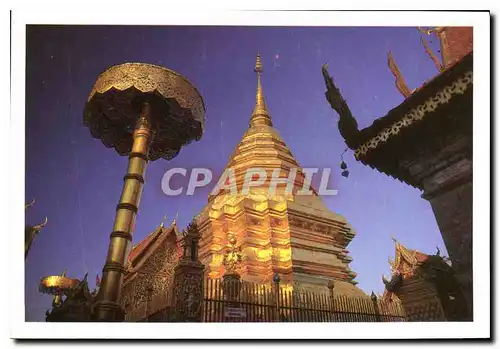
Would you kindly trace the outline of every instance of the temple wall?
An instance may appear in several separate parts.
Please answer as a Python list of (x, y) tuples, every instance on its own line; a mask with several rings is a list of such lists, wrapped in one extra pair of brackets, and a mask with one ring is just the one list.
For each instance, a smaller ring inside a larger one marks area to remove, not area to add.
[(431, 205), (444, 241), (452, 261), (452, 265), (456, 272), (456, 277), (461, 286), (468, 303), (470, 312), (472, 312), (473, 296), (473, 276), (472, 253), (472, 183), (471, 180), (450, 190), (430, 199)]
[(419, 166), (420, 170), (427, 169), (422, 174), (425, 193), (421, 196), (430, 202), (455, 272), (457, 280), (460, 284), (469, 307), (469, 311), (472, 315), (473, 303), (473, 295), (472, 282), (473, 276), (472, 253), (472, 204), (473, 200), (472, 185), (472, 174), (473, 170), (471, 149), (472, 143), (472, 135), (457, 136), (453, 141), (447, 142), (445, 147), (420, 162)]
[(473, 50), (473, 27), (446, 27), (439, 35), (441, 42), (442, 59), (446, 68), (455, 63)]
[(170, 299), (172, 291), (172, 287), (174, 268), (178, 261), (178, 249), (175, 234), (166, 237), (158, 246), (155, 246), (154, 251), (149, 255), (144, 257), (142, 264), (136, 269), (126, 275), (124, 281), (122, 290), (121, 303), (122, 307), (129, 313), (134, 313), (139, 307), (143, 306), (148, 302), (148, 298), (158, 303), (167, 303)]

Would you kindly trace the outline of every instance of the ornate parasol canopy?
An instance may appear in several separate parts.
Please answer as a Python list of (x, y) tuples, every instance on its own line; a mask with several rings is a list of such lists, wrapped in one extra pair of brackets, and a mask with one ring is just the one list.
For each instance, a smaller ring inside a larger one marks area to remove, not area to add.
[(183, 146), (194, 140), (199, 140), (203, 133), (205, 108), (203, 100), (199, 92), (187, 79), (175, 72), (160, 66), (143, 63), (126, 63), (111, 67), (99, 76), (95, 85), (92, 90), (85, 106), (84, 115), (84, 125), (90, 128), (92, 136), (101, 140), (106, 147), (115, 148), (120, 155), (128, 155), (131, 150), (133, 141), (132, 134), (143, 103), (146, 100), (152, 107), (151, 123), (154, 134), (149, 151), (149, 160), (153, 161), (162, 158), (169, 160), (175, 157)]
[(42, 293), (50, 294), (51, 295), (66, 294), (77, 286), (80, 281), (81, 280), (69, 278), (65, 276), (47, 276), (40, 281), (39, 290)]

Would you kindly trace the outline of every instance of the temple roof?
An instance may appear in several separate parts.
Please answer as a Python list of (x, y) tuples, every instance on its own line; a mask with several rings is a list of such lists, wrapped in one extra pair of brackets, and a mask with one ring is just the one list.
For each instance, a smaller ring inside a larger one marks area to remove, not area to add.
[[(472, 70), (472, 28), (439, 27), (434, 29), (428, 30), (428, 35), (434, 31), (441, 41), (442, 61), (442, 68), (440, 72), (413, 90), (409, 96), (399, 105), (395, 108), (391, 110), (384, 116), (374, 121), (372, 125), (359, 131), (359, 146), (356, 150), (356, 156), (363, 156), (366, 152), (362, 149), (363, 143), (373, 138), (386, 127), (391, 126), (402, 118), (408, 110), (421, 105), (430, 97), (434, 96), (443, 87), (452, 83), (459, 77)], [(433, 111), (428, 108), (427, 112)], [(473, 81), (468, 81), (471, 85)], [(462, 93), (466, 91), (457, 91)]]
[(437, 249), (437, 253), (433, 255), (426, 254), (417, 250), (410, 249), (403, 245), (393, 238), (395, 245), (395, 256), (394, 260), (389, 259), (391, 274), (391, 278), (389, 281), (384, 275), (382, 278), (387, 290), (391, 292), (397, 289), (402, 283), (406, 279), (414, 277), (418, 273), (422, 274), (423, 271), (427, 271), (430, 269), (440, 270), (448, 272), (451, 272), (451, 268), (448, 263), (440, 254), (439, 248)]
[(390, 265), (392, 273), (398, 272), (403, 273), (406, 267), (415, 267), (423, 263), (428, 259), (429, 255), (423, 253), (417, 250), (410, 249), (406, 247), (400, 243), (395, 239), (393, 239), (395, 244), (395, 259)]
[(74, 289), (70, 290), (68, 294), (66, 299), (62, 302), (62, 305), (65, 305), (73, 303), (78, 302), (81, 300), (83, 300), (91, 302), (93, 299), (93, 297), (89, 289), (88, 282), (87, 278), (88, 274), (85, 274), (84, 278), (76, 285)]
[(162, 223), (152, 232), (145, 238), (133, 247), (128, 256), (127, 260), (127, 264), (136, 265), (140, 257), (144, 256), (156, 248), (160, 244), (155, 244), (155, 242), (160, 242), (165, 238), (173, 233), (176, 237), (179, 233), (179, 231), (175, 220), (173, 220), (169, 227), (165, 228), (164, 224)]
[(400, 301), (399, 299), (394, 292), (391, 292), (386, 289), (385, 289), (381, 297), (379, 298), (384, 302), (391, 302)]
[[(425, 115), (433, 112), (442, 105), (447, 103), (451, 97), (464, 94), (472, 84), (472, 75), (469, 78), (468, 73), (472, 74), (472, 61), (473, 54), (471, 52), (460, 60), (413, 91), (411, 95), (407, 98), (399, 105), (391, 110), (384, 116), (375, 120), (372, 125), (359, 131), (358, 138), (358, 146), (355, 150), (355, 154), (361, 161), (368, 156), (370, 151), (376, 149), (376, 145), (384, 143), (380, 141), (376, 144), (374, 139), (387, 129), (392, 128), (406, 116), (420, 106), (424, 107), (422, 116), (418, 115), (412, 121), (404, 123), (398, 127), (402, 129), (422, 120)], [(449, 98), (439, 99), (437, 95), (444, 87), (448, 86), (457, 85), (458, 80), (458, 85), (455, 91), (451, 89)], [(434, 99), (435, 104), (434, 108), (425, 105), (430, 99)], [(394, 137), (398, 132), (394, 132), (387, 137)]]
[[(451, 137), (454, 133), (468, 135), (472, 129), (472, 95), (473, 73), (472, 28), (459, 28), (448, 27), (434, 29), (441, 40), (441, 48), (443, 55), (443, 63), (436, 62), (441, 72), (409, 93), (400, 73), (389, 54), (389, 67), (396, 78), (396, 86), (405, 96), (404, 101), (364, 129), (358, 130), (356, 121), (325, 68), (323, 72), (327, 89), (327, 100), (340, 116), (339, 123), (339, 130), (347, 145), (354, 151), (356, 159), (366, 165), (415, 187), (422, 189), (423, 185), (421, 178), (411, 171), (409, 167), (414, 159), (423, 153), (438, 150), (442, 144), (442, 138)], [(429, 54), (435, 59), (435, 55)]]
[[(440, 146), (440, 140), (454, 133), (468, 133), (472, 128), (472, 70), (473, 56), (472, 52), (461, 60), (418, 88), (398, 106), (391, 110), (384, 116), (374, 121), (372, 125), (357, 132), (356, 137), (356, 145), (353, 149), (358, 160), (367, 165), (417, 188), (423, 189), (422, 181), (412, 174), (405, 161), (401, 161), (404, 157), (411, 162), (411, 158), (428, 150), (432, 152)], [(421, 142), (424, 137), (427, 141)]]

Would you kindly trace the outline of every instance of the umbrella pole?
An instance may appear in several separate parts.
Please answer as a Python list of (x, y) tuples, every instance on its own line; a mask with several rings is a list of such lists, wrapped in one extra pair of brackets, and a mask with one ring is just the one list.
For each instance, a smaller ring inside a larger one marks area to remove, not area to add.
[(125, 272), (125, 265), (131, 245), (136, 216), (144, 183), (144, 176), (152, 134), (150, 122), (151, 108), (148, 102), (144, 102), (140, 116), (137, 122), (133, 135), (133, 143), (129, 158), (127, 173), (124, 178), (124, 183), (119, 203), (117, 207), (113, 230), (111, 234), (107, 257), (103, 269), (102, 279), (96, 303), (94, 309), (94, 321), (124, 321), (124, 312), (120, 304), (121, 291)]

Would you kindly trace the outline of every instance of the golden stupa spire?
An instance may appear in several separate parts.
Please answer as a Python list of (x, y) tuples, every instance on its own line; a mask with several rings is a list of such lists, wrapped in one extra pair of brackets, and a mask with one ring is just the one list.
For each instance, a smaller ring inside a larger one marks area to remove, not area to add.
[(250, 127), (255, 126), (259, 126), (263, 125), (272, 126), (272, 122), (267, 109), (261, 83), (261, 75), (263, 68), (260, 58), (260, 54), (257, 54), (256, 62), (254, 70), (257, 74), (257, 83), (256, 102), (252, 116), (250, 122)]

